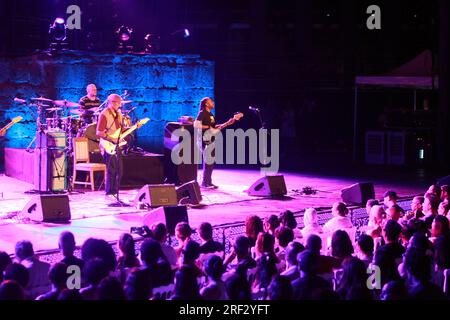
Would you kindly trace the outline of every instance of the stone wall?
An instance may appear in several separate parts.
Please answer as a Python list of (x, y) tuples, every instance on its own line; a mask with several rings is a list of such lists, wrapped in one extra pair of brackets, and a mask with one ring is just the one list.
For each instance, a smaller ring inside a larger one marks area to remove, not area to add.
[(23, 116), (24, 120), (10, 129), (7, 134), (7, 138), (2, 144), (7, 147), (25, 148), (35, 136), (36, 124), (36, 108), (15, 103), (13, 99), (17, 97), (28, 100), (33, 97), (43, 96), (53, 100), (66, 100), (78, 102), (79, 98), (86, 94), (85, 90), (86, 84), (93, 83), (97, 85), (99, 98), (103, 101), (111, 93), (123, 94), (126, 89), (130, 95), (126, 98), (134, 102), (126, 108), (136, 107), (135, 111), (138, 118), (148, 117), (152, 120), (138, 131), (138, 145), (151, 152), (162, 152), (163, 148), (164, 127), (167, 122), (176, 120), (183, 115), (196, 116), (200, 99), (205, 96), (214, 96), (214, 62), (201, 59), (199, 55), (153, 55), (98, 53), (69, 51), (51, 56), (45, 53), (21, 57), (0, 57), (0, 126), (4, 125), (12, 118), (19, 115)]

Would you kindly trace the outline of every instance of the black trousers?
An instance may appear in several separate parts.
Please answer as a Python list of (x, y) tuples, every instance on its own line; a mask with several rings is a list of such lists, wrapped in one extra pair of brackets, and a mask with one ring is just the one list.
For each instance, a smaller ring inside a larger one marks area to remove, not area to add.
[(108, 195), (117, 195), (120, 187), (120, 182), (122, 177), (123, 171), (123, 160), (121, 150), (115, 155), (111, 155), (104, 151), (103, 155), (104, 161), (107, 167), (105, 183), (105, 193)]
[[(205, 144), (204, 143), (202, 152), (203, 154), (203, 172), (202, 185), (211, 185), (212, 183), (212, 175), (213, 171), (215, 159), (214, 159), (215, 155), (215, 151), (214, 149), (211, 153), (210, 149), (214, 148), (214, 143), (208, 143), (210, 144)], [(207, 155), (210, 156), (209, 162), (210, 161), (214, 160), (211, 164), (210, 164), (207, 163)]]

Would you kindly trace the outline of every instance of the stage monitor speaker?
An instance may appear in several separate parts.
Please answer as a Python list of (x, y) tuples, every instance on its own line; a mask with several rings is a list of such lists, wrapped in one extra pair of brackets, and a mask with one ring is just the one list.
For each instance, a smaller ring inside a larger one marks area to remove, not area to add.
[(202, 200), (202, 197), (199, 184), (195, 181), (191, 181), (189, 182), (184, 184), (176, 188), (177, 196), (179, 205), (180, 204), (188, 204), (195, 205), (199, 204)]
[(170, 235), (174, 235), (176, 225), (180, 222), (184, 222), (189, 223), (188, 218), (187, 210), (186, 206), (163, 206), (155, 209), (145, 214), (143, 218), (143, 225), (150, 227), (156, 223), (164, 223)]
[(137, 195), (134, 200), (135, 207), (139, 203), (143, 203), (149, 205), (150, 207), (167, 206), (177, 206), (178, 202), (176, 190), (174, 185), (168, 184), (156, 185), (145, 185), (139, 190)]
[(275, 175), (273, 176), (266, 176), (259, 179), (251, 185), (247, 192), (250, 196), (277, 196), (286, 195), (287, 191), (285, 181), (283, 175)]
[(440, 186), (446, 185), (450, 185), (450, 175), (444, 177), (442, 177), (437, 180), (437, 185)]
[(67, 195), (39, 195), (34, 197), (29, 201), (21, 212), (23, 217), (28, 217), (30, 220), (42, 222), (57, 222), (62, 223), (70, 221), (71, 215), (69, 203), (69, 199)]
[(368, 199), (375, 199), (375, 194), (374, 187), (372, 183), (357, 183), (341, 190), (341, 197), (343, 202), (347, 204), (361, 204), (365, 205)]

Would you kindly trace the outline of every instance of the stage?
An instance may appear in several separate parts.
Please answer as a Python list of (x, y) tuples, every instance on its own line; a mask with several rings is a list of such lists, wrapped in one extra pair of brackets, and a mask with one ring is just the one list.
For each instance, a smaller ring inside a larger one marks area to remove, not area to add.
[[(27, 190), (33, 189), (33, 185), (1, 174), (0, 182), (0, 249), (13, 254), (15, 242), (25, 239), (31, 240), (37, 252), (57, 249), (57, 239), (60, 232), (64, 230), (70, 230), (75, 234), (78, 246), (90, 237), (101, 238), (110, 241), (117, 240), (120, 234), (124, 232), (129, 232), (132, 226), (142, 226), (142, 218), (147, 211), (129, 207), (117, 208), (108, 206), (109, 201), (105, 200), (103, 191), (95, 191), (76, 189), (85, 193), (74, 193), (69, 195), (72, 220), (67, 224), (60, 224), (32, 222), (22, 217), (20, 212), (33, 195), (25, 194)], [(276, 214), (287, 209), (297, 212), (309, 207), (322, 208), (329, 208), (334, 201), (340, 200), (340, 189), (362, 180), (355, 178), (345, 178), (297, 173), (283, 172), (288, 192), (287, 196), (282, 199), (263, 198), (250, 196), (244, 191), (261, 176), (259, 170), (217, 169), (214, 172), (214, 182), (221, 187), (216, 190), (202, 189), (203, 205), (196, 208), (188, 208), (189, 222), (193, 228), (206, 221), (214, 225), (236, 222), (243, 222), (246, 216), (253, 214), (263, 217), (272, 214)], [(425, 185), (398, 182), (394, 185), (384, 182), (381, 178), (373, 182), (375, 186), (376, 198), (381, 198), (384, 191), (388, 189), (396, 190), (400, 196), (409, 196), (424, 192)], [(121, 190), (120, 197), (124, 202), (131, 202), (137, 193), (138, 189)], [(318, 191), (315, 195), (301, 195), (301, 190), (308, 186)]]

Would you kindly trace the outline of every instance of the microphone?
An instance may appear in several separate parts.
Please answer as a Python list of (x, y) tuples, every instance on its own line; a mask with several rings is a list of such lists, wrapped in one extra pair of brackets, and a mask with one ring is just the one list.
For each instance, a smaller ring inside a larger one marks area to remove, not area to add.
[(249, 110), (256, 112), (259, 112), (259, 108), (254, 108), (256, 107), (249, 106)]
[(27, 102), (23, 99), (21, 99), (16, 97), (15, 99), (14, 97), (14, 101), (18, 103), (26, 104)]

